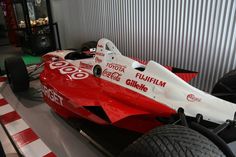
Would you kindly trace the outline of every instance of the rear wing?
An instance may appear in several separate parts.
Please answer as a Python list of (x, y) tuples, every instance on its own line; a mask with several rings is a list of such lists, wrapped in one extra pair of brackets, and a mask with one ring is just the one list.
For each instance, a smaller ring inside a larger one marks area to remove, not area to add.
[[(198, 72), (191, 71), (177, 68), (173, 67), (168, 67), (169, 70), (185, 81), (188, 82), (189, 82), (194, 78), (197, 76)], [(166, 67), (167, 69), (167, 66), (165, 66)]]

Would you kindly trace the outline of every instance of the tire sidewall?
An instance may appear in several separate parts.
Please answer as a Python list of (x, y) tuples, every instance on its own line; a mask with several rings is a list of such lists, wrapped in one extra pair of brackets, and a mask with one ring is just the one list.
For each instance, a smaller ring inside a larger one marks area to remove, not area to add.
[(10, 57), (5, 60), (5, 67), (9, 83), (11, 87), (14, 92), (21, 92), (27, 90), (29, 87), (29, 78), (28, 74), (24, 61), (19, 57)]

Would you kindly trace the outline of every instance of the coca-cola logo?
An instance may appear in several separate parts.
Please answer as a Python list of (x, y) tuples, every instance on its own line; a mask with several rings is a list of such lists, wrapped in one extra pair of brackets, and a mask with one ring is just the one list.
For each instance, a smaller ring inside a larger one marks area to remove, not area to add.
[(122, 74), (121, 74), (117, 72), (111, 72), (107, 69), (106, 69), (102, 72), (102, 76), (104, 76), (111, 79), (116, 81), (120, 81)]
[(201, 100), (201, 99), (196, 97), (194, 94), (188, 94), (187, 96), (187, 100), (191, 102), (197, 102), (195, 101), (200, 102)]

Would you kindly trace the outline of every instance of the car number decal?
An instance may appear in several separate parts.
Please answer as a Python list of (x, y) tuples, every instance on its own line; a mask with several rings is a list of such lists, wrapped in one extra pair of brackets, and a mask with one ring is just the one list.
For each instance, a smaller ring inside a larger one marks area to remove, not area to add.
[(89, 73), (79, 70), (79, 68), (75, 66), (71, 65), (69, 65), (69, 63), (65, 61), (57, 61), (59, 62), (54, 62), (50, 63), (49, 67), (51, 68), (49, 69), (58, 69), (61, 74), (65, 75), (65, 74), (69, 75), (70, 73), (71, 79), (78, 80), (87, 78), (89, 75)]

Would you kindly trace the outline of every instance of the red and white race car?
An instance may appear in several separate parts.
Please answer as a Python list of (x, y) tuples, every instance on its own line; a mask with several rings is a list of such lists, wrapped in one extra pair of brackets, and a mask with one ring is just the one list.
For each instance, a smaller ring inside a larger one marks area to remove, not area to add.
[[(187, 83), (196, 75), (196, 73), (171, 67), (165, 67), (154, 61), (150, 61), (145, 63), (123, 56), (113, 43), (107, 39), (99, 39), (96, 49), (87, 43), (87, 51), (79, 52), (71, 50), (62, 50), (48, 53), (42, 57), (44, 62), (37, 67), (45, 67), (40, 75), (43, 97), (46, 102), (53, 110), (64, 118), (81, 117), (101, 125), (111, 125), (143, 133), (145, 134), (122, 152), (120, 156), (138, 156), (142, 157), (167, 156), (205, 156), (209, 157), (222, 156), (234, 156), (227, 144), (236, 140), (235, 118), (236, 104), (220, 99), (195, 88)], [(14, 91), (19, 91), (26, 90), (29, 86), (28, 72), (19, 58), (8, 58), (5, 63), (9, 81)], [(12, 63), (19, 65), (16, 69), (12, 70)], [(19, 71), (21, 77), (13, 71)]]

